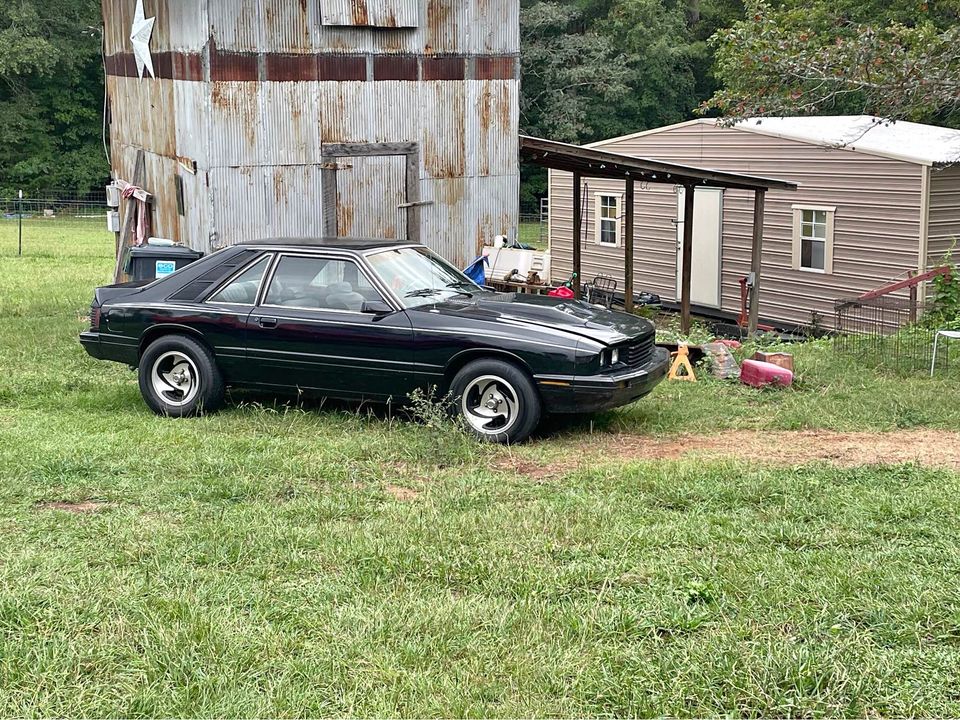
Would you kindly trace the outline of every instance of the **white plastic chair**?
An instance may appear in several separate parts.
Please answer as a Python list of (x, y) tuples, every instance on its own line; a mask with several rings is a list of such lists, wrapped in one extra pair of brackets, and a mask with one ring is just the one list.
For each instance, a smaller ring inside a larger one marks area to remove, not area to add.
[(960, 339), (960, 331), (942, 330), (936, 330), (933, 347), (933, 355), (931, 363), (930, 376), (933, 378), (938, 349), (938, 341), (941, 336), (947, 339), (954, 340)]

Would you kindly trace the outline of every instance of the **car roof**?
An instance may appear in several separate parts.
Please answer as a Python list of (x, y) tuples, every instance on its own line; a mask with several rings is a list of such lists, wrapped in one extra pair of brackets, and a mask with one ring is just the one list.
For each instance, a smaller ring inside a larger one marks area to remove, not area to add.
[(239, 244), (246, 247), (285, 247), (301, 249), (307, 248), (339, 249), (357, 252), (362, 252), (377, 249), (386, 249), (394, 247), (404, 247), (417, 244), (409, 241), (390, 239), (329, 237), (277, 237), (244, 242)]

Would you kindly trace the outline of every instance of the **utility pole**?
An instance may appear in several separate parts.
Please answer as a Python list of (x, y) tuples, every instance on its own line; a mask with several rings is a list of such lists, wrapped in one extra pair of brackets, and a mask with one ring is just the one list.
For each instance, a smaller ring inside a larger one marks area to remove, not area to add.
[(21, 188), (18, 192), (18, 256), (22, 256), (22, 233), (23, 207), (23, 192)]

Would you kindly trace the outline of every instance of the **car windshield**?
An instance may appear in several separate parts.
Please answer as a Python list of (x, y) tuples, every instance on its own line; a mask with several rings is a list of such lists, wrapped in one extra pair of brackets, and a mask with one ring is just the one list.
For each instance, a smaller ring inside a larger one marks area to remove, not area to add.
[(368, 256), (368, 262), (385, 284), (393, 290), (407, 308), (436, 303), (457, 296), (471, 297), (485, 291), (458, 270), (426, 248), (408, 247), (379, 252)]

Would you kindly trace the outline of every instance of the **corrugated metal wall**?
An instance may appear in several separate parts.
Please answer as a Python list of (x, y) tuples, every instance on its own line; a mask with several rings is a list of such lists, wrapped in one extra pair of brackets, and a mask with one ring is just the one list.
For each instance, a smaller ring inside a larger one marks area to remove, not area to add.
[[(785, 323), (808, 324), (816, 311), (826, 326), (832, 325), (834, 299), (868, 291), (918, 266), (921, 204), (921, 166), (851, 151), (830, 149), (741, 130), (716, 127), (705, 121), (603, 144), (605, 150), (708, 168), (772, 177), (798, 182), (798, 192), (772, 191), (767, 192), (760, 316)], [(637, 185), (636, 202), (635, 289), (655, 292), (670, 302), (676, 299), (677, 193), (674, 185)], [(753, 192), (729, 190), (724, 192), (722, 232), (722, 311), (735, 314), (741, 309), (739, 279), (749, 272), (753, 214)], [(836, 205), (833, 275), (792, 271), (792, 204)], [(551, 171), (549, 188), (551, 264), (554, 279), (567, 278), (572, 271), (572, 175)], [(587, 179), (582, 251), (584, 280), (602, 272), (615, 276), (623, 287), (623, 249), (598, 246), (594, 240), (594, 193), (623, 191), (623, 182)]]
[(932, 266), (940, 264), (947, 253), (952, 251), (955, 257), (957, 253), (955, 247), (960, 239), (960, 166), (950, 166), (945, 168), (931, 168), (930, 173), (930, 197), (928, 233), (928, 265)]
[[(416, 8), (416, 28), (333, 27), (322, 23), (320, 3), (299, 3), (286, 0), (144, 0), (146, 17), (157, 17), (151, 47), (158, 78), (136, 78), (129, 38), (135, 4), (126, 0), (103, 0), (113, 163), (116, 176), (131, 180), (137, 148), (148, 155), (146, 188), (157, 195), (154, 232), (205, 250), (269, 235), (319, 235), (322, 231), (321, 149), (328, 143), (418, 143), (421, 201), (421, 240), (458, 264), (468, 262), (493, 235), (515, 233), (518, 218), (519, 0), (371, 0), (340, 4), (354, 12), (363, 4), (369, 23), (394, 11), (398, 25)], [(368, 228), (401, 234), (402, 223), (383, 223), (382, 217), (397, 217), (396, 196), (364, 182), (366, 196), (338, 189), (343, 206), (337, 213), (355, 216), (352, 233)], [(358, 217), (377, 203), (394, 205), (367, 222)], [(183, 216), (177, 213), (174, 176), (181, 175), (183, 187)]]

